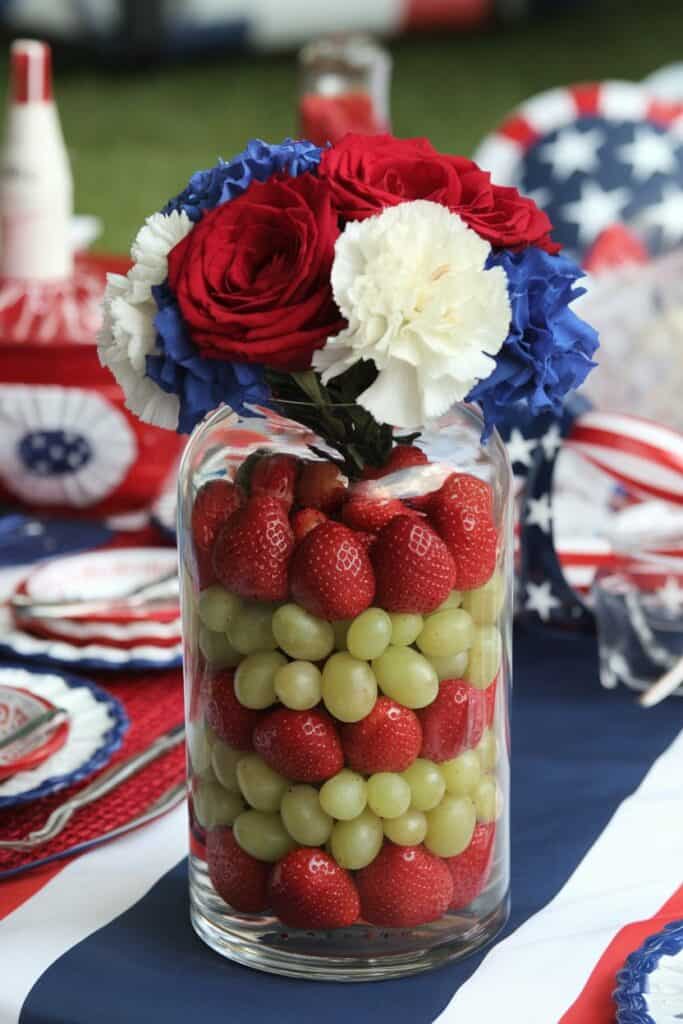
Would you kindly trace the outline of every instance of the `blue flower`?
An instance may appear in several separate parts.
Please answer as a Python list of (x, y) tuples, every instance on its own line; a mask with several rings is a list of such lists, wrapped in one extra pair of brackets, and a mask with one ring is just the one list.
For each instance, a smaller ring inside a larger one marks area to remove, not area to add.
[(269, 394), (262, 366), (202, 358), (189, 336), (169, 286), (165, 283), (152, 289), (158, 310), (154, 320), (157, 333), (157, 345), (162, 354), (146, 357), (146, 374), (165, 392), (178, 395), (180, 408), (177, 430), (182, 433), (190, 433), (194, 426), (223, 402), (237, 413), (244, 413), (246, 403), (267, 405)]
[(473, 388), (466, 399), (480, 403), (485, 421), (484, 441), (498, 423), (503, 423), (511, 406), (521, 401), (526, 402), (533, 415), (549, 411), (559, 412), (565, 395), (580, 385), (595, 364), (591, 358), (598, 346), (597, 332), (569, 308), (569, 304), (586, 290), (574, 284), (584, 274), (574, 262), (562, 256), (550, 255), (534, 246), (519, 252), (500, 251), (489, 256), (488, 267), (501, 266), (506, 273), (511, 307), (511, 331), (503, 346), (495, 358), (496, 366), (492, 374)]
[(265, 181), (275, 173), (286, 172), (293, 176), (317, 169), (323, 151), (309, 141), (287, 139), (281, 144), (271, 145), (259, 140), (251, 140), (244, 151), (230, 161), (219, 160), (214, 167), (194, 173), (184, 190), (165, 205), (162, 212), (169, 213), (175, 210), (183, 210), (193, 222), (198, 221), (204, 212), (232, 199), (244, 192), (253, 180)]

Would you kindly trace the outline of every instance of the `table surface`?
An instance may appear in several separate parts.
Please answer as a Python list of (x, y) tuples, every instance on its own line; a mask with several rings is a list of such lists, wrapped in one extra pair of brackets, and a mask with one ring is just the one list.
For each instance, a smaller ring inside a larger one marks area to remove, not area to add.
[[(681, 882), (683, 795), (668, 780), (683, 767), (683, 737), (676, 738), (682, 723), (683, 702), (671, 700), (647, 712), (636, 706), (633, 693), (599, 688), (595, 639), (583, 635), (517, 632), (512, 725), (512, 915), (502, 936), (512, 936), (488, 957), (483, 953), (416, 978), (373, 984), (304, 983), (253, 972), (220, 959), (195, 937), (188, 922), (186, 862), (159, 871), (148, 891), (123, 913), (104, 915), (108, 923), (60, 956), (35, 982), (23, 1006), (20, 1024), (91, 1024), (96, 1006), (98, 1024), (163, 1022), (184, 1024), (193, 1013), (242, 1024), (271, 1020), (289, 1024), (320, 1018), (334, 1024), (372, 1017), (396, 1024), (430, 1024), (448, 1006), (441, 1020), (467, 1024), (553, 1024), (608, 1024), (612, 1019), (610, 994), (618, 961), (583, 1000), (589, 1006), (570, 1011), (606, 946), (633, 921), (653, 917)], [(0, 922), (0, 943), (8, 970), (31, 957), (31, 930), (19, 911)], [(129, 864), (113, 843), (104, 848), (110, 868), (127, 870)], [(85, 904), (105, 898), (109, 877), (82, 893)], [(641, 932), (626, 932), (633, 943), (616, 945), (621, 959), (639, 943)], [(16, 1018), (5, 1006), (0, 984), (0, 1024), (12, 1024)], [(669, 916), (683, 916), (683, 898), (668, 904)], [(156, 825), (138, 834), (153, 843)], [(57, 928), (57, 921), (45, 920), (44, 929)], [(61, 884), (58, 875), (43, 892)]]

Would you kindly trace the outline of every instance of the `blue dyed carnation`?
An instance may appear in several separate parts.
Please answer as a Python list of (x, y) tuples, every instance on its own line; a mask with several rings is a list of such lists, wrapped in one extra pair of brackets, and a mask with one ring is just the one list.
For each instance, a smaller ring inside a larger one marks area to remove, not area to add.
[(257, 365), (234, 363), (229, 361), (202, 358), (189, 336), (175, 300), (169, 286), (165, 283), (152, 289), (158, 310), (154, 320), (157, 333), (157, 346), (162, 354), (146, 357), (146, 374), (166, 392), (176, 394), (180, 401), (178, 432), (189, 433), (205, 415), (224, 403), (237, 413), (247, 413), (247, 404), (268, 404), (269, 390), (265, 382), (263, 368)]
[(250, 141), (244, 151), (229, 161), (219, 160), (215, 166), (195, 173), (184, 190), (166, 204), (162, 211), (167, 214), (175, 210), (183, 210), (193, 222), (197, 222), (204, 212), (230, 200), (243, 193), (254, 180), (264, 182), (276, 173), (287, 172), (292, 176), (315, 170), (320, 161), (323, 150), (309, 141), (287, 139), (281, 144), (270, 145), (258, 139)]
[(548, 411), (560, 412), (565, 395), (580, 385), (595, 364), (591, 358), (598, 346), (597, 332), (570, 309), (569, 304), (586, 290), (574, 285), (584, 272), (572, 261), (562, 256), (549, 254), (534, 246), (519, 252), (500, 251), (490, 255), (487, 267), (501, 266), (507, 275), (511, 314), (511, 331), (503, 346), (495, 358), (496, 367), (492, 374), (473, 388), (466, 399), (480, 403), (485, 421), (484, 441), (496, 426), (503, 423), (511, 406), (521, 401), (526, 402), (533, 416)]

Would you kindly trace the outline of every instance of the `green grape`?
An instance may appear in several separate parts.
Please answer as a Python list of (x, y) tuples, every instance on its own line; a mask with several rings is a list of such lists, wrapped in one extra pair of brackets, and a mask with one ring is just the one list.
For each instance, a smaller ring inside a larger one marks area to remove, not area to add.
[(460, 679), (464, 677), (468, 662), (468, 652), (464, 651), (453, 655), (439, 657), (437, 656), (429, 656), (428, 659), (435, 669), (440, 681), (446, 679)]
[(195, 817), (201, 826), (205, 829), (211, 829), (221, 825), (233, 825), (234, 821), (244, 810), (244, 803), (238, 793), (228, 791), (216, 782), (201, 782), (194, 791), (192, 803)]
[(463, 600), (463, 607), (468, 611), (476, 625), (483, 625), (495, 623), (502, 609), (505, 597), (505, 584), (504, 577), (500, 572), (496, 572), (483, 586), (465, 593)]
[(500, 631), (493, 625), (477, 627), (473, 643), (469, 653), (469, 659), (465, 677), (470, 684), (480, 689), (485, 689), (493, 682), (500, 668), (502, 651), (502, 641)]
[(456, 655), (470, 648), (474, 635), (474, 626), (470, 614), (462, 609), (452, 608), (432, 613), (426, 620), (422, 631), (417, 639), (417, 645), (424, 655), (442, 657)]
[(349, 821), (339, 821), (335, 823), (331, 836), (331, 848), (333, 857), (341, 867), (351, 870), (358, 870), (368, 865), (378, 854), (384, 838), (382, 821), (367, 808), (356, 818)]
[(265, 709), (275, 702), (274, 678), (277, 671), (287, 664), (287, 659), (280, 652), (269, 651), (250, 654), (242, 660), (236, 670), (234, 681), (235, 694), (241, 705), (254, 710)]
[(427, 820), (425, 814), (419, 810), (409, 809), (398, 817), (383, 821), (384, 835), (391, 841), (399, 845), (417, 845), (423, 842), (427, 829)]
[(186, 740), (189, 758), (193, 773), (199, 776), (205, 776), (210, 773), (211, 766), (212, 738), (207, 727), (203, 721), (197, 721), (188, 723)]
[(437, 612), (448, 609), (451, 609), (460, 607), (463, 601), (463, 592), (454, 589), (443, 602), (434, 610)]
[(446, 794), (437, 807), (427, 813), (427, 831), (424, 843), (430, 851), (440, 857), (451, 857), (462, 853), (470, 843), (476, 823), (476, 814), (473, 801), (468, 797), (458, 797)]
[(381, 818), (390, 819), (397, 818), (406, 812), (410, 806), (412, 797), (411, 788), (407, 781), (399, 774), (390, 772), (381, 772), (373, 775), (369, 778), (367, 785), (367, 795), (369, 808)]
[(347, 646), (350, 653), (358, 659), (371, 660), (381, 655), (390, 643), (392, 632), (392, 626), (390, 617), (383, 609), (370, 607), (354, 619), (349, 628), (347, 636)]
[(322, 671), (322, 697), (327, 710), (336, 718), (344, 722), (356, 722), (367, 716), (374, 707), (377, 697), (377, 684), (373, 672), (367, 663), (355, 658), (344, 652), (334, 653), (327, 661)]
[(281, 800), (289, 785), (289, 781), (269, 767), (257, 754), (245, 754), (239, 761), (236, 768), (238, 784), (241, 792), (249, 805), (257, 810), (272, 812), (279, 809)]
[(481, 777), (481, 766), (479, 757), (474, 750), (466, 750), (457, 757), (441, 763), (439, 767), (445, 782), (447, 792), (456, 796), (472, 795), (476, 789)]
[(311, 785), (297, 785), (284, 794), (281, 805), (281, 814), (284, 825), (293, 839), (305, 846), (323, 846), (331, 835), (334, 820), (322, 809), (318, 791)]
[(235, 614), (229, 624), (227, 633), (228, 639), (233, 648), (242, 655), (275, 650), (277, 646), (272, 629), (273, 607), (269, 605), (254, 603), (242, 605)]
[(490, 728), (484, 731), (481, 739), (475, 749), (480, 761), (482, 772), (490, 771), (496, 765), (498, 758), (498, 745), (495, 733)]
[(424, 621), (422, 615), (410, 613), (390, 613), (389, 617), (391, 621), (392, 630), (391, 635), (391, 644), (397, 646), (407, 646), (415, 642), (423, 627)]
[(390, 646), (381, 656), (373, 661), (372, 667), (380, 688), (385, 695), (412, 709), (420, 708), (432, 703), (438, 692), (438, 678), (435, 670), (426, 658), (411, 648)]
[(230, 643), (225, 633), (211, 631), (204, 625), (200, 623), (198, 641), (201, 652), (207, 662), (214, 668), (219, 669), (233, 667), (239, 663), (241, 655)]
[(298, 710), (305, 710), (313, 707), (321, 701), (322, 689), (322, 675), (318, 667), (308, 661), (293, 661), (278, 669), (274, 678), (275, 694), (282, 704), (291, 709)]
[(489, 775), (484, 775), (478, 785), (476, 791), (473, 796), (477, 819), (480, 823), (489, 823), (495, 821), (498, 815), (501, 798), (495, 778)]
[(338, 620), (331, 623), (334, 634), (334, 646), (336, 651), (343, 651), (347, 650), (347, 634), (352, 620), (348, 619), (343, 620)]
[(240, 606), (240, 599), (218, 584), (214, 584), (203, 590), (200, 595), (198, 608), (200, 619), (208, 629), (218, 632), (225, 632), (230, 621)]
[(244, 751), (235, 750), (220, 740), (216, 740), (211, 751), (211, 764), (215, 777), (224, 788), (231, 791), (238, 791), (239, 787), (236, 770), (238, 761), (245, 756)]
[(291, 838), (282, 821), (279, 813), (268, 813), (256, 810), (247, 810), (236, 818), (233, 825), (233, 835), (240, 848), (258, 860), (275, 863), (296, 847), (295, 841)]
[(403, 779), (408, 783), (411, 791), (411, 807), (416, 810), (427, 811), (437, 806), (444, 794), (446, 786), (444, 778), (437, 765), (432, 761), (418, 757), (402, 774)]
[(331, 623), (314, 616), (296, 604), (288, 603), (278, 608), (273, 617), (273, 630), (278, 646), (294, 659), (309, 661), (318, 661), (324, 659), (334, 649), (334, 632)]
[(365, 780), (361, 775), (348, 769), (344, 769), (325, 782), (320, 791), (320, 802), (324, 811), (335, 819), (342, 820), (351, 820), (358, 817), (366, 807), (367, 801), (367, 788)]

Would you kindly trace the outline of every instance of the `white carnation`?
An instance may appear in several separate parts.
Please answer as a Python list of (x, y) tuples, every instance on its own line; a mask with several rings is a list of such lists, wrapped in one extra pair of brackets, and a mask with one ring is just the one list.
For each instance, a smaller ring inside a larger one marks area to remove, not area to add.
[(147, 219), (130, 249), (134, 264), (126, 275), (109, 274), (103, 302), (103, 324), (98, 336), (98, 350), (101, 363), (110, 369), (125, 394), (127, 407), (144, 421), (168, 429), (176, 429), (180, 402), (177, 396), (165, 392), (150, 378), (145, 375), (147, 355), (158, 354), (154, 323), (157, 307), (150, 289), (166, 280), (168, 266), (168, 252), (192, 230), (193, 224), (184, 212), (174, 212), (167, 215), (157, 213)]
[(508, 335), (511, 315), (506, 276), (502, 268), (484, 269), (491, 247), (452, 212), (437, 203), (419, 200), (400, 204), (362, 222), (349, 223), (337, 242), (331, 278), (334, 297), (349, 325), (314, 355), (313, 366), (321, 372), (323, 383), (340, 374), (360, 360), (372, 360), (379, 372), (376, 381), (357, 399), (378, 421), (404, 428), (419, 426), (444, 413), (453, 403), (464, 398), (478, 380), (487, 378), (495, 368), (494, 358)]

